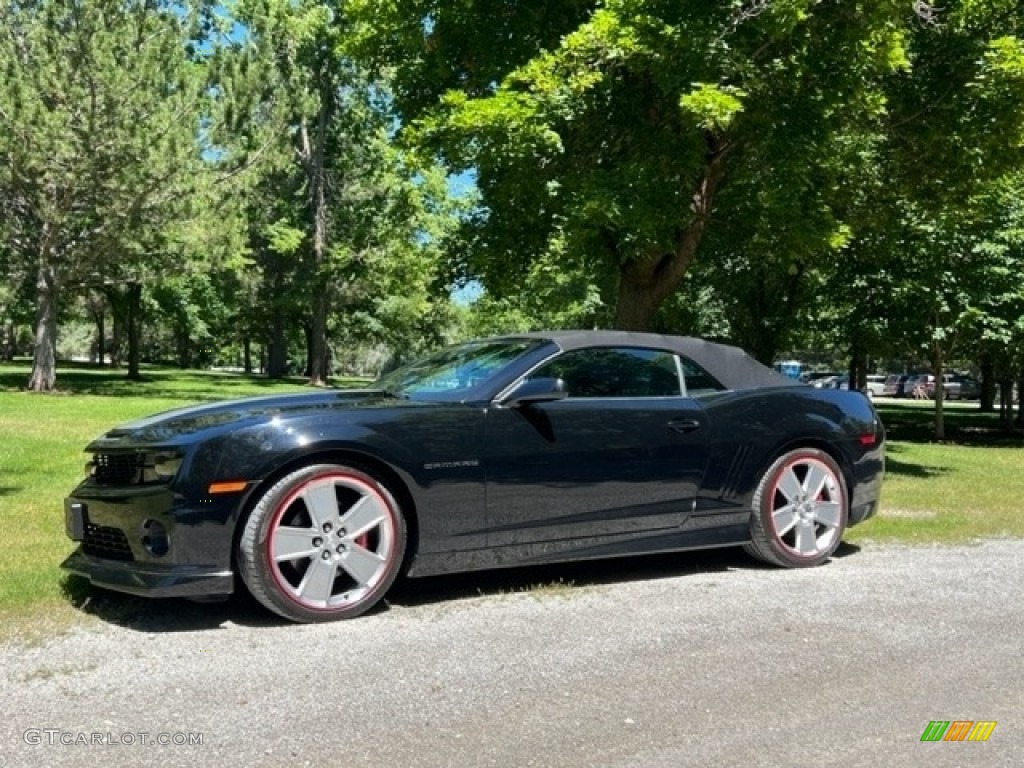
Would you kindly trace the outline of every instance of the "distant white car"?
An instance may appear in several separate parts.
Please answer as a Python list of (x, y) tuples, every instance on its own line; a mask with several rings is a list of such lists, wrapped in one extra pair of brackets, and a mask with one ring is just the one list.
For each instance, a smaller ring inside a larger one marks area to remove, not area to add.
[(890, 374), (885, 380), (883, 385), (882, 396), (891, 397), (896, 397), (901, 394), (900, 389), (901, 379), (906, 380), (905, 376), (898, 374)]
[(801, 380), (816, 388), (835, 388), (835, 380), (840, 374), (833, 372), (813, 372), (801, 374)]
[(869, 397), (884, 396), (886, 393), (886, 385), (887, 377), (884, 375), (867, 375), (864, 391)]

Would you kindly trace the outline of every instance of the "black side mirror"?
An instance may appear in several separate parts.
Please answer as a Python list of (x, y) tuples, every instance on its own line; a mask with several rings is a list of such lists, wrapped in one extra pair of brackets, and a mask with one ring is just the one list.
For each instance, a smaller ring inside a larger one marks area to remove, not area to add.
[(548, 402), (565, 399), (569, 393), (564, 380), (557, 378), (536, 378), (522, 381), (516, 386), (500, 401), (500, 405), (510, 408), (521, 407), (536, 403)]

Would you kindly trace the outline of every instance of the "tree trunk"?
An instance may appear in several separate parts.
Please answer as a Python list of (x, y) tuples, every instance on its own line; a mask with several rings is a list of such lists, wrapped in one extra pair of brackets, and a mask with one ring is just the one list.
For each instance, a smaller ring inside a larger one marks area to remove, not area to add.
[(303, 377), (310, 378), (312, 371), (311, 358), (312, 360), (312, 326), (308, 323), (304, 323), (303, 328), (305, 343), (305, 359), (303, 371)]
[(178, 367), (182, 370), (186, 370), (192, 367), (193, 361), (193, 347), (188, 326), (186, 322), (182, 322), (177, 328), (175, 333), (178, 357)]
[(606, 246), (621, 265), (616, 308), (615, 327), (624, 330), (643, 331), (652, 330), (657, 309), (664, 300), (674, 292), (694, 261), (699, 243), (710, 219), (715, 194), (725, 174), (725, 160), (732, 147), (718, 137), (709, 134), (706, 138), (708, 149), (704, 170), (691, 199), (692, 217), (689, 224), (676, 232), (674, 250), (643, 260), (631, 260), (623, 258), (617, 236), (607, 231), (604, 236)]
[(309, 383), (313, 386), (324, 386), (327, 382), (327, 331), (331, 286), (327, 273), (328, 260), (329, 210), (327, 180), (326, 153), (329, 128), (336, 105), (336, 84), (328, 65), (324, 65), (319, 74), (318, 90), (319, 104), (314, 125), (310, 126), (304, 119), (301, 126), (302, 153), (309, 187), (309, 208), (313, 223), (312, 242), (313, 270), (309, 354)]
[(315, 386), (326, 386), (329, 374), (327, 367), (327, 326), (329, 303), (325, 288), (319, 295), (313, 297), (313, 311), (309, 339), (309, 358), (308, 358), (310, 385)]
[(749, 347), (744, 346), (747, 352), (751, 354), (756, 360), (769, 367), (772, 367), (776, 361), (777, 354), (779, 346), (779, 338), (773, 329), (766, 327), (764, 333), (756, 334)]
[(862, 348), (859, 342), (854, 341), (852, 345), (850, 361), (848, 373), (849, 381), (848, 385), (850, 390), (856, 390), (865, 391), (867, 382), (867, 369), (868, 363), (867, 354)]
[(94, 314), (97, 330), (97, 353), (98, 363), (101, 368), (105, 365), (105, 349), (106, 345), (105, 322), (105, 307), (101, 306)]
[[(274, 301), (271, 305), (270, 326), (270, 337), (267, 344), (265, 369), (268, 377), (272, 379), (282, 378), (286, 372), (288, 349), (286, 329), (286, 318), (278, 302)], [(274, 260), (273, 283), (274, 296), (282, 295), (284, 288), (282, 271), (279, 263)]]
[(267, 374), (269, 378), (276, 379), (282, 378), (285, 374), (287, 359), (287, 347), (285, 329), (285, 321), (280, 308), (274, 307), (271, 317), (271, 338), (268, 346), (267, 363)]
[(991, 360), (987, 355), (981, 360), (980, 407), (980, 411), (990, 413), (995, 410), (996, 391), (995, 368)]
[(1000, 378), (998, 383), (1000, 406), (1000, 419), (1004, 426), (1008, 427), (1012, 424), (1013, 416), (1013, 383), (1012, 379), (1006, 378)]
[(108, 286), (103, 289), (110, 307), (112, 320), (111, 341), (111, 367), (116, 368), (121, 367), (124, 335), (127, 317), (125, 297), (114, 286)]
[(944, 409), (944, 357), (942, 349), (935, 345), (932, 350), (932, 364), (935, 381), (934, 395), (935, 401), (935, 440), (945, 440)]
[(316, 143), (313, 152), (311, 187), (311, 203), (314, 227), (313, 238), (313, 257), (315, 268), (313, 286), (312, 307), (309, 346), (309, 383), (313, 386), (323, 386), (327, 384), (328, 373), (326, 365), (327, 353), (327, 330), (330, 301), (330, 284), (323, 274), (327, 260), (328, 212), (327, 205), (323, 145), (326, 140), (326, 106), (321, 106)]
[(245, 374), (252, 374), (252, 356), (251, 339), (247, 334), (243, 340), (243, 369)]
[(0, 350), (0, 356), (6, 362), (12, 362), (14, 358), (16, 342), (16, 333), (13, 320), (8, 320), (4, 325), (4, 338)]
[(35, 343), (33, 359), (33, 366), (28, 385), (29, 390), (37, 392), (48, 392), (54, 389), (56, 381), (56, 351), (58, 300), (58, 277), (56, 268), (45, 258), (41, 258), (36, 284), (37, 304)]
[(1019, 400), (1017, 412), (1017, 416), (1015, 422), (1016, 426), (1024, 428), (1024, 367), (1018, 373), (1017, 391)]
[(95, 355), (91, 355), (91, 361), (103, 367), (105, 360), (106, 332), (106, 306), (104, 294), (97, 291), (90, 291), (88, 296), (87, 307), (96, 327)]
[(652, 328), (654, 317), (660, 302), (656, 299), (649, 281), (632, 277), (629, 269), (624, 268), (621, 273), (616, 307), (615, 328), (630, 331), (647, 331)]
[(128, 336), (128, 379), (137, 380), (141, 378), (139, 369), (140, 361), (140, 346), (139, 331), (142, 285), (138, 282), (130, 282), (128, 286), (128, 310), (127, 314)]

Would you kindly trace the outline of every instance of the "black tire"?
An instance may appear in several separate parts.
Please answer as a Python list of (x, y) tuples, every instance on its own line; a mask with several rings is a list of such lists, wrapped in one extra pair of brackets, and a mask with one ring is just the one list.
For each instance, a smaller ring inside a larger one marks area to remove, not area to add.
[(396, 579), (405, 554), (407, 535), (406, 523), (397, 502), (384, 484), (362, 469), (341, 465), (323, 464), (304, 467), (284, 477), (259, 498), (247, 521), (239, 541), (238, 556), (239, 573), (252, 595), (268, 609), (289, 620), (306, 623), (330, 621), (357, 617), (379, 603)]
[(762, 476), (752, 501), (751, 527), (751, 542), (744, 547), (753, 557), (768, 563), (787, 568), (816, 566), (828, 560), (838, 547), (847, 526), (849, 499), (844, 476), (834, 459), (823, 451), (811, 448), (800, 448), (781, 455)]

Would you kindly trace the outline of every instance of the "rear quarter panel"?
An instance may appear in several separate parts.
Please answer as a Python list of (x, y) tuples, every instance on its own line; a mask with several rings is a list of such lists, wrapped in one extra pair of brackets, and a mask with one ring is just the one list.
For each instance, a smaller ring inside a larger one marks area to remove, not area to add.
[[(870, 401), (862, 392), (821, 389), (803, 386), (796, 386), (725, 393), (709, 397), (705, 403), (710, 422), (712, 446), (707, 469), (698, 500), (698, 508), (728, 512), (747, 511), (761, 477), (776, 458), (790, 449), (807, 446), (826, 450), (837, 462), (843, 471), (851, 498), (851, 524), (865, 518), (864, 506), (876, 503), (884, 467), (884, 430)], [(868, 434), (874, 439), (866, 445)]]

